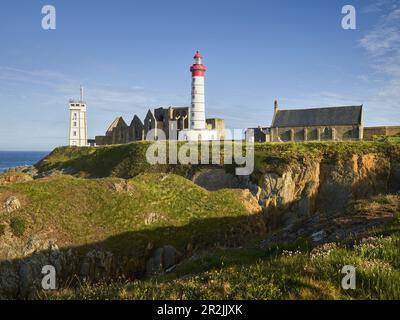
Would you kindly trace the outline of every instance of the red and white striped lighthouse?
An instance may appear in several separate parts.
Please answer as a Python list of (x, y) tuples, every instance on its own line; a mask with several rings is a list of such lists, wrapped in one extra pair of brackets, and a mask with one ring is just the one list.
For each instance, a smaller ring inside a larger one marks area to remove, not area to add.
[(191, 102), (190, 113), (190, 128), (188, 129), (181, 130), (178, 135), (179, 140), (201, 141), (218, 140), (218, 135), (216, 130), (207, 128), (205, 116), (205, 106), (204, 83), (204, 76), (206, 69), (202, 62), (202, 54), (197, 50), (194, 57), (195, 63), (191, 66), (190, 70), (192, 74)]
[(197, 51), (194, 57), (195, 63), (191, 66), (190, 70), (192, 74), (192, 80), (191, 113), (190, 128), (193, 130), (202, 130), (206, 129), (205, 112), (205, 106), (204, 83), (204, 76), (206, 69), (202, 62), (202, 58), (201, 52)]

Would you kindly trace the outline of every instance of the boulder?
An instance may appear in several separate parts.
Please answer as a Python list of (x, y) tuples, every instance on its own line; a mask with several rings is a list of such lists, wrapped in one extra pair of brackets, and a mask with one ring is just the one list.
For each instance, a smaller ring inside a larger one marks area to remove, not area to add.
[(146, 266), (146, 275), (156, 275), (161, 273), (166, 270), (170, 269), (177, 264), (181, 256), (179, 252), (171, 245), (166, 245), (161, 248), (154, 250), (147, 261)]
[(151, 225), (159, 222), (165, 219), (165, 218), (162, 214), (153, 212), (147, 214), (144, 220), (145, 225)]
[(175, 265), (178, 261), (178, 257), (179, 253), (178, 252), (174, 247), (170, 245), (167, 245), (163, 247), (163, 268), (166, 269), (170, 268)]
[(11, 196), (6, 200), (4, 204), (4, 208), (7, 213), (11, 213), (21, 208), (21, 204), (18, 198), (14, 196)]
[(311, 235), (312, 240), (314, 243), (318, 243), (324, 240), (326, 236), (326, 234), (325, 230), (321, 230), (321, 231), (316, 232)]
[(164, 249), (163, 248), (159, 248), (155, 250), (154, 250), (147, 262), (146, 265), (146, 274), (149, 275), (155, 275), (161, 273), (163, 269), (163, 263), (162, 265), (163, 257), (163, 253)]

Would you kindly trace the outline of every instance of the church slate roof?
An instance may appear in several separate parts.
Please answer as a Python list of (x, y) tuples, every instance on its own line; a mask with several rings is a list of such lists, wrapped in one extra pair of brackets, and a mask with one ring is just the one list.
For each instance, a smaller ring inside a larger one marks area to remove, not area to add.
[(317, 108), (307, 109), (285, 110), (278, 110), (273, 120), (272, 127), (298, 127), (321, 126), (353, 125), (361, 125), (362, 119), (362, 105), (358, 106), (345, 106), (337, 107)]

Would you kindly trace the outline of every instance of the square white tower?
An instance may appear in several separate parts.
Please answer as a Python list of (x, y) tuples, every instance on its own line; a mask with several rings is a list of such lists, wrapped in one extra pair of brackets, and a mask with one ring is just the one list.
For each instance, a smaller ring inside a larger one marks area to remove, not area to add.
[(69, 146), (78, 146), (82, 147), (84, 146), (88, 146), (87, 137), (87, 125), (86, 104), (83, 100), (83, 89), (81, 86), (80, 93), (80, 101), (72, 100), (69, 101), (70, 118), (69, 141)]

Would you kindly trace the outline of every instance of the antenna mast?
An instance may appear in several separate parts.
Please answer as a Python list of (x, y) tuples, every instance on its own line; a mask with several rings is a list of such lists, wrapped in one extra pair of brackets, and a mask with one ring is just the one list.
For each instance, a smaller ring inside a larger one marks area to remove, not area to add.
[(80, 89), (80, 101), (83, 102), (83, 88), (81, 84)]

